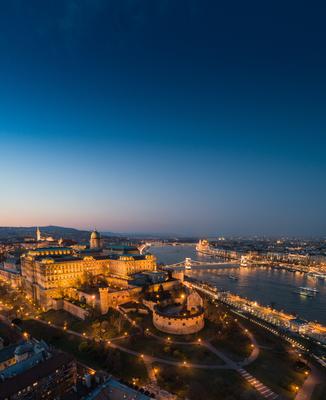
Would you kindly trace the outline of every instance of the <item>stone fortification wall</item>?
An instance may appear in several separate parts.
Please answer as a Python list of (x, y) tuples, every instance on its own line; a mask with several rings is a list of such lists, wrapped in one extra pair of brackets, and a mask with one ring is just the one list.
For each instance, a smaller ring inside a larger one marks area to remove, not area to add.
[(204, 312), (202, 311), (196, 314), (188, 316), (171, 316), (165, 315), (161, 313), (155, 308), (153, 310), (153, 323), (156, 328), (166, 333), (182, 335), (187, 334), (191, 334), (199, 332), (204, 326)]

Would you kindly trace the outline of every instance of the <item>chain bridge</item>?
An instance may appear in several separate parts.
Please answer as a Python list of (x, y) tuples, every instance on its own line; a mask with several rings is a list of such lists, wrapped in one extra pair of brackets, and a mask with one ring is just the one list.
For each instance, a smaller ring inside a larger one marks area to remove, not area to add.
[(234, 267), (232, 268), (239, 266), (239, 264), (234, 262), (233, 263), (226, 261), (204, 261), (192, 260), (190, 257), (186, 258), (182, 261), (181, 262), (163, 266), (163, 269), (190, 269), (194, 267), (197, 269), (204, 269), (209, 268), (215, 266), (223, 266)]

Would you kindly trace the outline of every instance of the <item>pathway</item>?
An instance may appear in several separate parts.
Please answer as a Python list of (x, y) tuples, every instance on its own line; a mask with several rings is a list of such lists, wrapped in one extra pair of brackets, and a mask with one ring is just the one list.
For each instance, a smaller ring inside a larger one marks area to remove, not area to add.
[[(229, 368), (229, 369), (233, 369), (241, 375), (243, 379), (244, 379), (253, 387), (260, 393), (260, 395), (267, 399), (272, 400), (279, 398), (280, 397), (269, 388), (263, 384), (257, 379), (250, 375), (246, 370), (241, 367), (243, 365), (247, 365), (253, 361), (248, 362), (252, 355), (252, 360), (256, 359), (259, 353), (258, 345), (255, 340), (255, 346), (258, 350), (258, 352), (254, 350), (251, 354), (251, 356), (244, 361), (239, 363), (237, 363), (232, 360), (223, 353), (217, 350), (211, 343), (207, 342), (202, 342), (208, 349), (219, 357), (222, 358), (225, 363)], [(249, 332), (246, 333), (249, 335)]]
[(238, 368), (237, 371), (244, 379), (260, 393), (260, 395), (267, 399), (272, 400), (280, 398), (278, 394), (274, 393), (273, 391), (263, 384), (257, 379), (255, 378), (245, 370), (242, 368)]
[(239, 365), (243, 366), (247, 366), (258, 358), (260, 351), (259, 345), (258, 344), (253, 334), (247, 329), (238, 321), (237, 321), (240, 327), (244, 330), (251, 341), (251, 345), (253, 349), (249, 357), (244, 360), (243, 361), (238, 363)]
[(314, 390), (316, 386), (317, 385), (326, 381), (326, 379), (325, 374), (324, 374), (314, 366), (315, 365), (310, 364), (311, 372), (310, 374), (298, 392), (295, 398), (295, 400), (310, 400)]
[[(253, 340), (255, 348), (249, 357), (245, 360), (239, 363), (232, 360), (222, 352), (216, 349), (210, 342), (202, 341), (201, 344), (207, 348), (226, 363), (222, 365), (218, 364), (201, 364), (183, 361), (174, 361), (153, 356), (146, 355), (112, 342), (125, 338), (125, 336), (120, 336), (107, 340), (96, 339), (97, 342), (105, 342), (109, 347), (117, 349), (126, 353), (142, 358), (149, 373), (149, 377), (153, 380), (153, 371), (151, 365), (154, 362), (186, 368), (211, 369), (209, 370), (218, 369), (232, 369), (236, 371), (266, 399), (273, 400), (277, 399), (279, 396), (266, 386), (247, 372), (247, 371), (241, 367), (247, 365), (256, 359), (259, 353), (259, 349), (256, 341)], [(54, 324), (49, 324), (48, 322), (37, 319), (35, 320), (41, 323), (62, 330), (70, 334), (87, 339), (93, 339), (92, 337), (70, 330)], [(179, 342), (185, 344), (194, 344), (198, 345), (198, 342)], [(246, 333), (253, 339), (255, 338), (247, 331)], [(158, 336), (158, 338), (163, 340), (165, 339)], [(151, 335), (155, 337), (157, 335)]]

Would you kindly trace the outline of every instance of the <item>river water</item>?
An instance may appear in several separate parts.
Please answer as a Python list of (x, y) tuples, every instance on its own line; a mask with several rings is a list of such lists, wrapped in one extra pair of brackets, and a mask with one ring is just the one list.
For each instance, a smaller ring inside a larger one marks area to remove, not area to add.
[[(190, 270), (186, 270), (186, 274), (195, 278), (213, 283), (221, 290), (228, 291), (258, 302), (265, 305), (269, 305), (273, 304), (274, 308), (287, 312), (296, 314), (302, 318), (313, 321), (318, 321), (326, 326), (326, 282), (306, 275), (298, 272), (294, 273), (279, 269), (275, 269), (262, 267), (251, 267), (247, 268), (226, 264), (225, 266), (203, 267), (194, 267)], [(169, 264), (177, 263), (188, 257), (194, 260), (205, 261), (214, 261), (210, 257), (201, 255), (197, 253), (194, 246), (188, 246), (173, 246), (151, 247), (150, 252), (155, 255), (160, 263)], [(313, 297), (305, 297), (295, 293), (294, 290), (301, 286), (316, 288), (320, 291)], [(230, 275), (238, 278), (238, 280), (230, 279)]]

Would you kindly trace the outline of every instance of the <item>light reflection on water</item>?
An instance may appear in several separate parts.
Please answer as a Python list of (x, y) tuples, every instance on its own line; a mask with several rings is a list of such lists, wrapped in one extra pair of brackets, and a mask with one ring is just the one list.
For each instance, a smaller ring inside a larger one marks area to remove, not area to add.
[[(245, 268), (233, 267), (230, 265), (223, 268), (219, 267), (212, 267), (208, 269), (199, 269), (195, 268), (186, 271), (187, 275), (213, 283), (221, 290), (227, 290), (252, 300), (256, 300), (261, 303), (267, 305), (273, 304), (276, 309), (283, 309), (287, 312), (294, 313), (309, 320), (316, 320), (326, 325), (326, 282), (300, 273), (295, 273), (284, 270), (267, 268), (263, 267)], [(158, 262), (162, 262), (166, 264), (171, 264), (179, 262), (190, 256), (193, 260), (208, 261), (213, 261), (210, 257), (199, 255), (193, 246), (165, 246), (161, 247), (153, 247), (149, 250), (158, 257)], [(319, 293), (313, 297), (305, 297), (292, 292), (300, 286), (306, 286), (319, 289)], [(234, 280), (230, 279), (229, 275), (236, 276), (239, 280)]]

